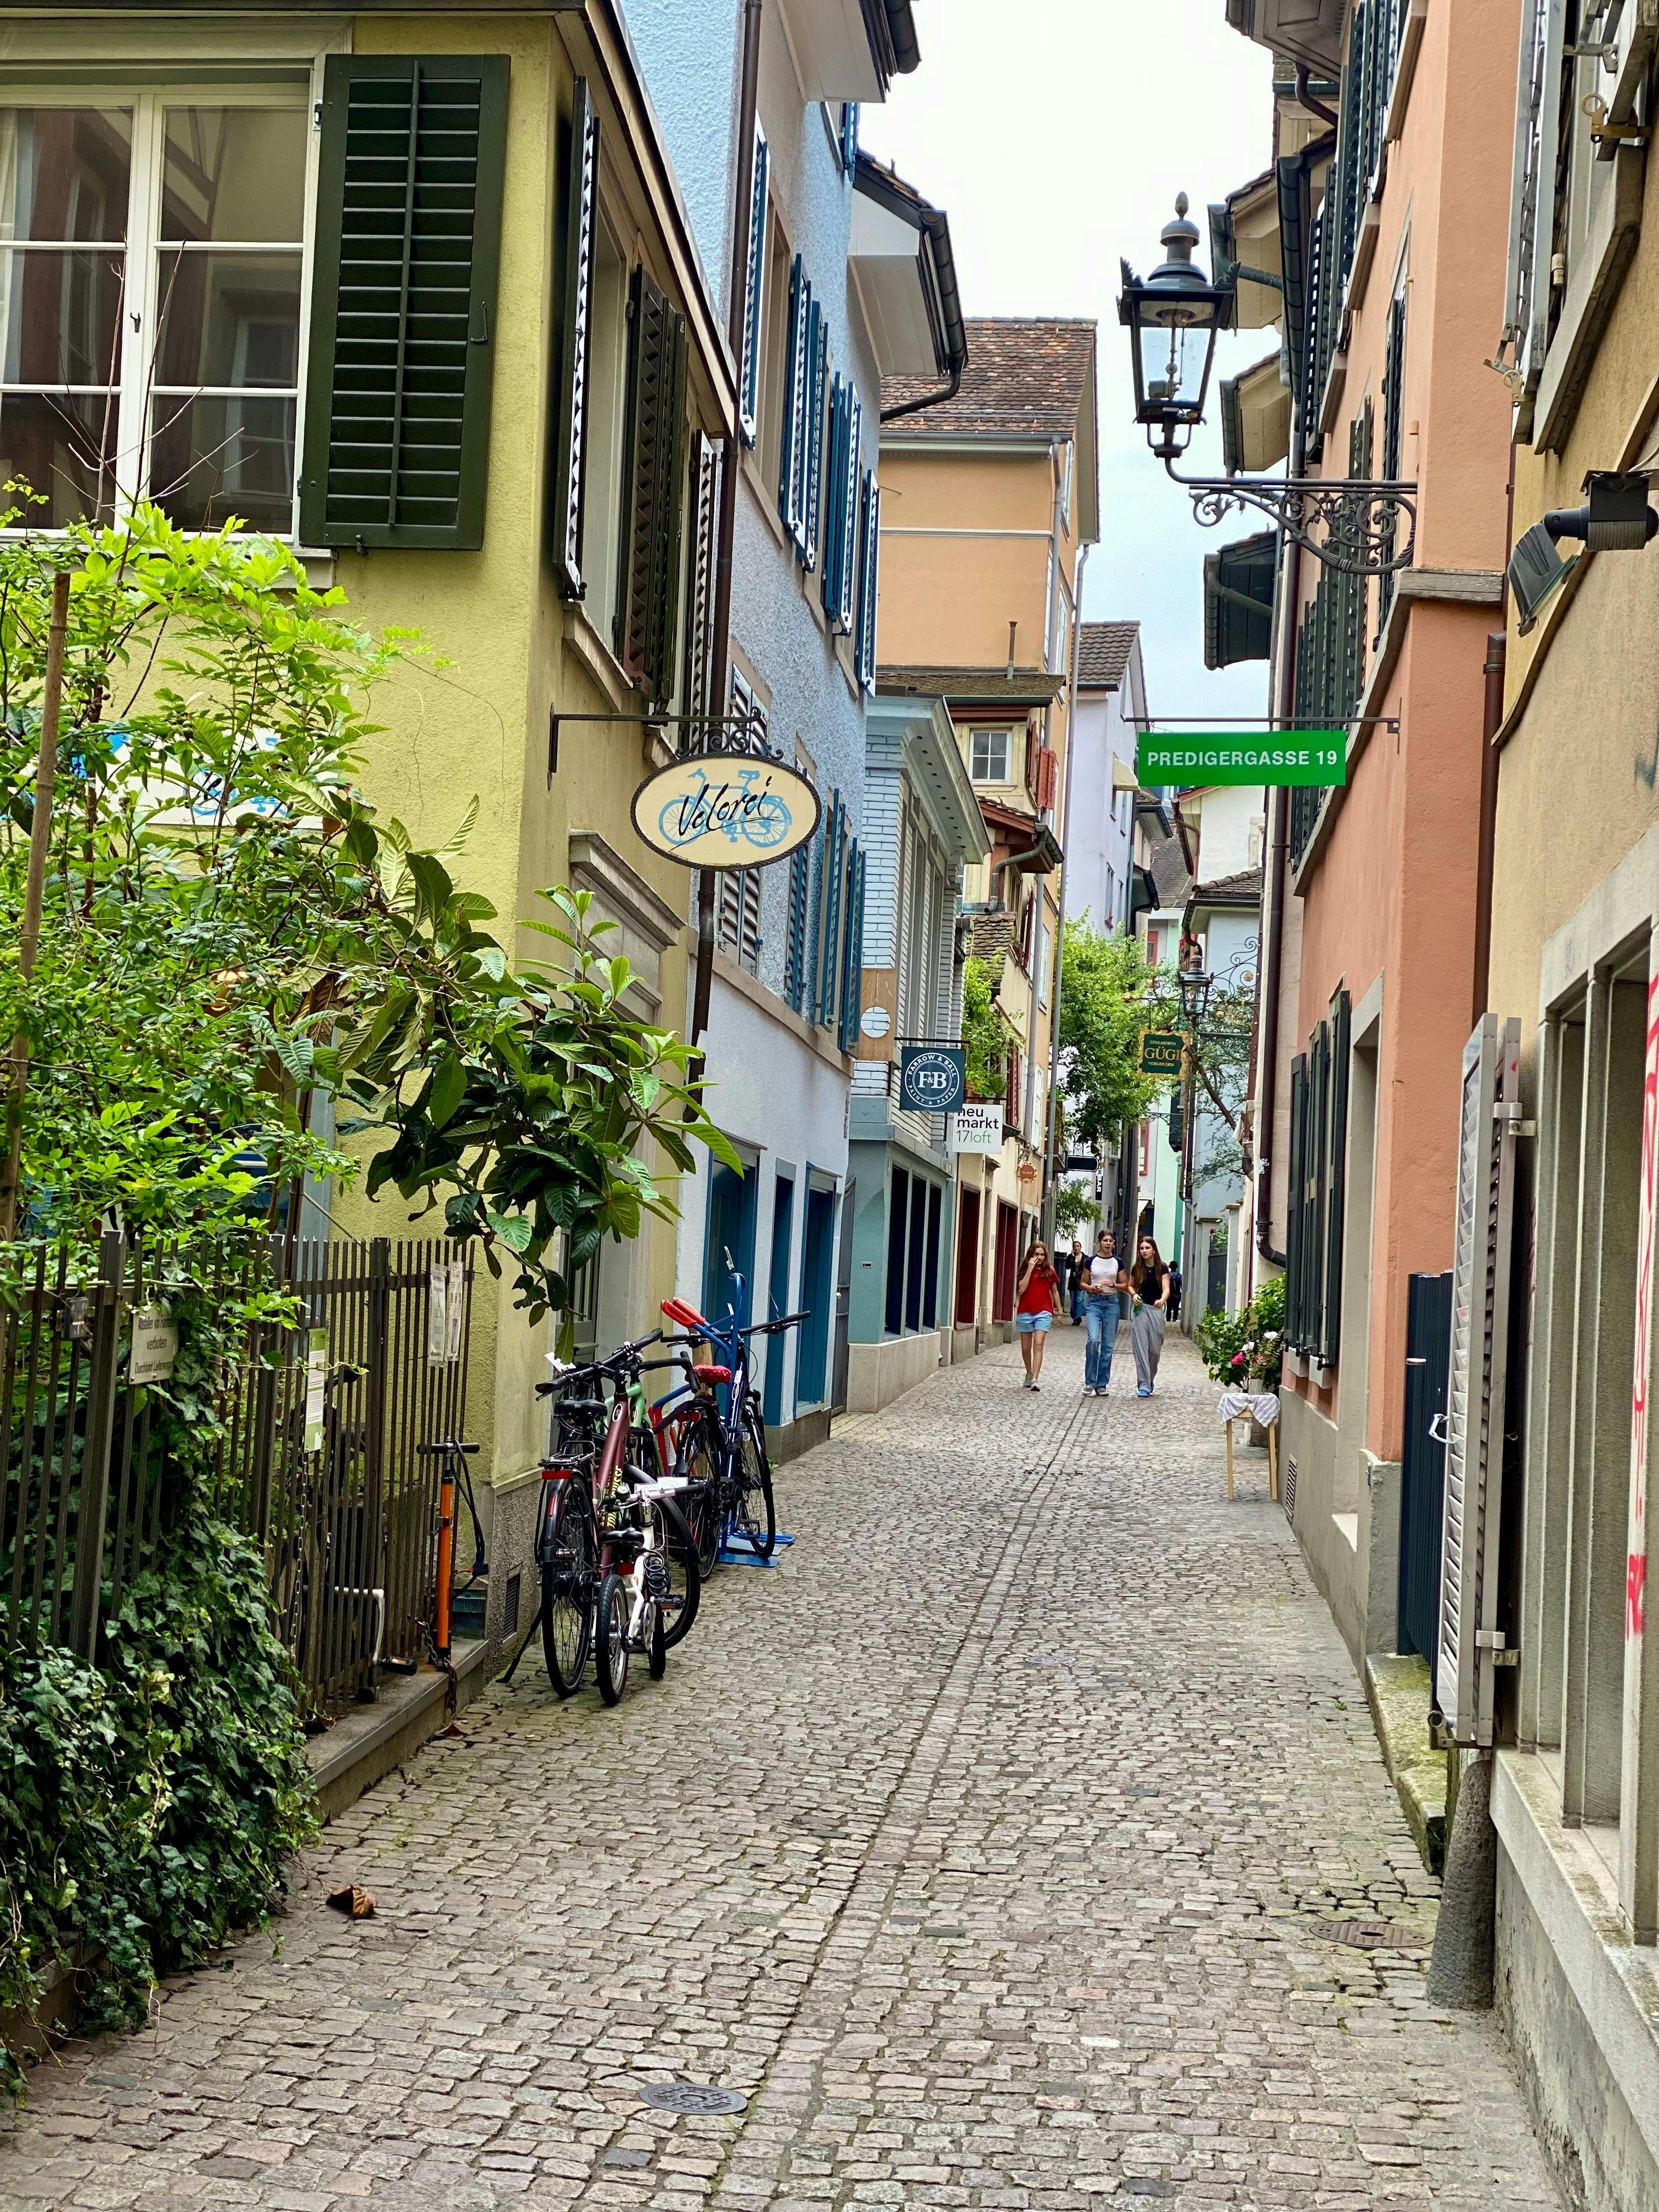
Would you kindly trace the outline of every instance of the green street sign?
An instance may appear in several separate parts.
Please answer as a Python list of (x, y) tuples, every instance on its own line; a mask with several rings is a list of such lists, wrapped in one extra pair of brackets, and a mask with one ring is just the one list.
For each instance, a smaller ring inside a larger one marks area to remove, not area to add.
[(1150, 1074), (1176, 1076), (1181, 1073), (1183, 1062), (1183, 1040), (1179, 1033), (1144, 1033), (1141, 1042), (1140, 1072)]
[(1346, 731), (1338, 729), (1297, 732), (1176, 733), (1146, 732), (1138, 739), (1137, 776), (1143, 788), (1167, 786), (1340, 786), (1346, 782)]

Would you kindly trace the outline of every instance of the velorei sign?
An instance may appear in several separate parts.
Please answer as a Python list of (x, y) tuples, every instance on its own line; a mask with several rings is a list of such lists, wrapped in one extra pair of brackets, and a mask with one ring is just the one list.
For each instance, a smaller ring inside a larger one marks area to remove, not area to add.
[(965, 1047), (902, 1044), (900, 1057), (900, 1106), (908, 1109), (944, 1113), (956, 1112), (966, 1097)]
[(1002, 1105), (965, 1102), (952, 1116), (951, 1148), (957, 1152), (1000, 1153), (1004, 1139), (1004, 1116)]
[(1178, 1032), (1148, 1032), (1142, 1036), (1139, 1066), (1141, 1073), (1159, 1075), (1180, 1075), (1183, 1065), (1183, 1040)]
[(1146, 789), (1170, 785), (1264, 786), (1340, 786), (1346, 782), (1346, 732), (1340, 730), (1176, 734), (1152, 732), (1141, 732), (1137, 744), (1137, 776)]
[(689, 866), (720, 870), (760, 866), (781, 859), (810, 839), (817, 825), (821, 803), (807, 778), (781, 762), (757, 756), (710, 754), (676, 760), (653, 775), (636, 790), (631, 806), (635, 830), (644, 842), (655, 850)]

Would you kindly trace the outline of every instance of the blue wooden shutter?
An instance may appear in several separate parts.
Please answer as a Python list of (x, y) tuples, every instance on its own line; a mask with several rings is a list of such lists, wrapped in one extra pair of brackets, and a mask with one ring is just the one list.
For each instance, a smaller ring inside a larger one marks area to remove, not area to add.
[(879, 490), (873, 470), (864, 473), (861, 504), (862, 533), (859, 562), (860, 617), (858, 655), (858, 676), (866, 693), (873, 693), (875, 686), (879, 538)]
[(838, 372), (830, 379), (823, 489), (824, 520), (821, 595), (823, 606), (833, 621), (839, 607), (842, 546), (841, 520), (845, 503), (842, 488), (848, 461), (847, 438), (851, 388)]
[(850, 845), (847, 864), (847, 899), (848, 927), (845, 938), (837, 1041), (843, 1053), (855, 1048), (861, 999), (862, 952), (866, 859), (855, 838)]
[(802, 257), (797, 253), (792, 264), (780, 459), (779, 502), (781, 517), (797, 550), (804, 550), (808, 404), (812, 374), (810, 344), (812, 319), (811, 288), (805, 276)]
[(830, 823), (822, 858), (823, 920), (818, 945), (813, 1020), (820, 1026), (829, 1025), (834, 1018), (842, 912), (842, 868), (846, 840), (845, 813), (838, 790), (833, 793)]
[(563, 597), (580, 600), (586, 586), (581, 568), (588, 376), (591, 350), (592, 276), (599, 154), (599, 123), (584, 78), (574, 80), (568, 158), (566, 163), (558, 369), (554, 384), (556, 413), (552, 441), (555, 459), (550, 513), (551, 562)]
[(331, 57), (325, 66), (301, 524), (302, 538), (313, 544), (474, 550), (483, 544), (508, 80), (506, 56)]
[(811, 304), (808, 351), (811, 371), (808, 400), (804, 539), (805, 564), (810, 572), (817, 566), (824, 454), (824, 420), (828, 366), (827, 325), (816, 298)]
[(858, 466), (861, 430), (861, 404), (850, 383), (844, 387), (843, 434), (840, 465), (833, 482), (836, 506), (828, 517), (828, 529), (836, 539), (835, 592), (831, 598), (826, 574), (826, 605), (834, 630), (849, 635), (854, 628), (858, 580), (860, 479)]
[(739, 427), (744, 443), (754, 446), (758, 419), (763, 284), (766, 262), (766, 225), (769, 152), (763, 131), (757, 124), (744, 333), (744, 349), (739, 383)]
[(809, 892), (810, 889), (811, 847), (811, 841), (798, 847), (790, 857), (787, 933), (786, 946), (785, 989), (787, 1000), (797, 1014), (802, 1012), (805, 997)]

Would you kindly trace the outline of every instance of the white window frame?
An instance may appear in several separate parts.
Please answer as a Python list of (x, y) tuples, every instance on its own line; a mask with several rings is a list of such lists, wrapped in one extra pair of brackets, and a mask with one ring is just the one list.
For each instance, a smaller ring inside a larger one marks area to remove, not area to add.
[[(1012, 780), (1012, 731), (1006, 727), (975, 727), (969, 731), (969, 763), (970, 781), (989, 787), (1006, 787)], [(976, 763), (981, 738), (988, 743), (988, 761), (989, 741), (999, 738), (1003, 741), (1003, 763), (1001, 774), (980, 773)]]
[[(265, 66), (256, 79), (229, 69), (222, 77), (197, 79), (182, 66), (176, 81), (152, 65), (137, 83), (112, 76), (69, 81), (42, 63), (40, 76), (6, 84), (0, 108), (116, 109), (133, 114), (131, 161), (125, 255), (122, 366), (118, 386), (114, 518), (118, 526), (149, 494), (150, 456), (151, 356), (155, 347), (164, 109), (169, 106), (291, 108), (307, 114), (301, 229), (293, 481), (287, 530), (267, 533), (295, 544), (307, 396), (319, 139), (317, 118), (325, 56), (321, 52), (294, 58), (292, 78), (275, 78)], [(292, 240), (246, 241), (249, 252), (291, 252)], [(40, 534), (24, 525), (0, 532), (0, 539)], [(216, 251), (234, 250), (238, 241), (216, 241)], [(218, 387), (204, 387), (206, 396), (218, 396)], [(251, 386), (252, 397), (272, 396)], [(140, 327), (131, 326), (135, 303)]]

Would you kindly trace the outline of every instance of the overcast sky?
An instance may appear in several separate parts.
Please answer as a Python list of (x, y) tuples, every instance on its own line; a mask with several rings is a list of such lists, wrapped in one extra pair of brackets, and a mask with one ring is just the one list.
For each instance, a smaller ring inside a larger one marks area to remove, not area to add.
[[(861, 141), (947, 213), (966, 313), (1087, 316), (1098, 320), (1102, 537), (1085, 572), (1084, 617), (1140, 620), (1152, 713), (1225, 717), (1265, 711), (1267, 664), (1253, 663), (1212, 674), (1203, 667), (1201, 556), (1260, 526), (1233, 515), (1215, 532), (1200, 531), (1134, 424), (1127, 335), (1115, 319), (1121, 256), (1144, 277), (1162, 257), (1158, 235), (1185, 189), (1203, 237), (1198, 257), (1208, 269), (1206, 205), (1267, 167), (1271, 149), (1270, 57), (1226, 27), (1224, 0), (915, 0), (921, 66), (861, 118)], [(1217, 377), (1270, 351), (1273, 332), (1224, 333), (1218, 343)], [(1214, 406), (1187, 465), (1221, 473)]]

